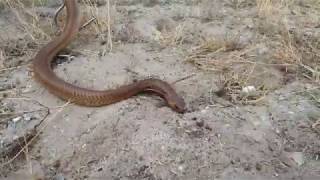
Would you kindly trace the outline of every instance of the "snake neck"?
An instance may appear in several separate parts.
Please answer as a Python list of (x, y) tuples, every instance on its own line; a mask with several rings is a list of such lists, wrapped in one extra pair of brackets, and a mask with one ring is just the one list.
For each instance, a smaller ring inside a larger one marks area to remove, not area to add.
[(74, 38), (78, 32), (79, 31), (80, 23), (80, 11), (77, 4), (76, 0), (65, 0), (64, 2), (66, 6), (67, 15), (66, 24), (61, 34), (53, 39), (53, 40), (46, 45), (41, 48), (39, 52), (36, 56), (34, 60), (33, 64), (45, 64), (51, 66), (51, 63), (56, 55), (68, 45)]

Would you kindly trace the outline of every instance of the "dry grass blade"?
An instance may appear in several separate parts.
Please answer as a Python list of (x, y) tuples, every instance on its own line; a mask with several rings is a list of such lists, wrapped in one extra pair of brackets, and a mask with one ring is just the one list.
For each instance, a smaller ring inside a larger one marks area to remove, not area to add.
[(270, 14), (272, 14), (273, 7), (272, 0), (256, 0), (259, 16), (266, 17), (270, 16)]
[(113, 47), (112, 40), (111, 28), (111, 24), (110, 9), (110, 0), (107, 0), (107, 18), (108, 22), (107, 20), (108, 24), (107, 22), (108, 34), (108, 43), (107, 43), (109, 46), (111, 52)]
[(6, 58), (5, 55), (4, 51), (0, 48), (0, 72), (1, 72), (3, 68), (4, 70), (4, 62)]

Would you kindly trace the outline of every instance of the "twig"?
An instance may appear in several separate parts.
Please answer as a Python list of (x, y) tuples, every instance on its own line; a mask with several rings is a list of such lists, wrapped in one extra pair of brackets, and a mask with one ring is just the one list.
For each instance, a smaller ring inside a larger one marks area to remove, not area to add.
[(108, 24), (107, 22), (108, 34), (108, 44), (110, 49), (109, 52), (111, 52), (113, 48), (112, 38), (111, 31), (111, 24), (110, 9), (110, 0), (107, 0), (107, 20)]
[(175, 82), (170, 83), (172, 84), (175, 84), (179, 82), (183, 81), (192, 77), (196, 75), (195, 73), (187, 76), (174, 81)]
[(15, 115), (16, 116), (22, 115), (25, 114), (33, 113), (43, 111), (49, 111), (49, 109), (47, 108), (42, 108), (44, 109), (39, 109), (31, 111), (14, 112), (6, 113), (2, 113), (0, 114), (0, 118), (11, 116)]
[(61, 6), (56, 10), (53, 20), (54, 21), (54, 25), (55, 25), (57, 29), (58, 27), (58, 16), (62, 10), (65, 6), (65, 2), (63, 2)]
[(22, 65), (13, 67), (0, 69), (0, 72), (8, 71), (17, 69), (22, 67), (26, 65), (27, 65), (29, 64), (26, 64)]
[[(318, 120), (313, 124), (312, 125), (312, 129), (317, 130), (317, 131), (320, 130), (320, 119)], [(319, 126), (319, 127), (318, 128), (318, 126)]]
[(89, 20), (79, 28), (79, 31), (83, 30), (85, 28), (89, 25), (94, 21), (96, 20), (96, 17), (93, 17)]

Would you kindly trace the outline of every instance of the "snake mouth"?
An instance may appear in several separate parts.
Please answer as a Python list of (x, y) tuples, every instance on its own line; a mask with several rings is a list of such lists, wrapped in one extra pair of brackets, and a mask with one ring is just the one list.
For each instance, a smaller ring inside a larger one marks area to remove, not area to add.
[(168, 105), (175, 111), (179, 113), (183, 113), (187, 111), (185, 110), (187, 110), (185, 106), (180, 106), (175, 103), (172, 102), (168, 102)]

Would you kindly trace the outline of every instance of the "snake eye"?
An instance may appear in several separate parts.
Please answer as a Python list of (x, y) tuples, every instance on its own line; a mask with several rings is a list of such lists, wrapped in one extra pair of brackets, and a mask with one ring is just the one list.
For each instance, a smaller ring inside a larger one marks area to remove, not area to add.
[(182, 113), (185, 111), (183, 103), (181, 106), (179, 103), (178, 103), (174, 101), (168, 101), (169, 106), (174, 110), (177, 112)]

